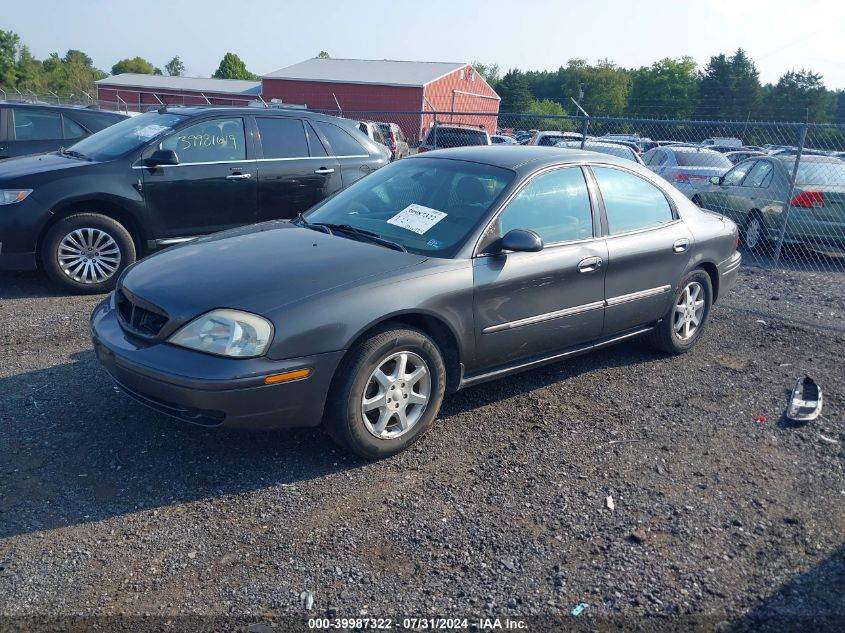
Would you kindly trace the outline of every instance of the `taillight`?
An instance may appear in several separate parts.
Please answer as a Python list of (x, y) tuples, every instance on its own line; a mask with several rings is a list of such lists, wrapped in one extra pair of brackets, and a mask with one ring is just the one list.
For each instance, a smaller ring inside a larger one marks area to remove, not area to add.
[(417, 153), (421, 153), (429, 151), (429, 148), (428, 148), (424, 146), (420, 146), (418, 149)]
[(391, 130), (389, 137), (391, 150), (392, 149), (396, 149), (396, 140), (394, 132)]
[(814, 191), (806, 191), (795, 195), (790, 204), (795, 207), (808, 208), (820, 208), (825, 206), (825, 200), (822, 192)]
[(705, 176), (696, 174), (682, 173), (676, 173), (671, 175), (673, 179), (679, 182), (688, 182), (691, 180), (703, 179), (707, 177)]

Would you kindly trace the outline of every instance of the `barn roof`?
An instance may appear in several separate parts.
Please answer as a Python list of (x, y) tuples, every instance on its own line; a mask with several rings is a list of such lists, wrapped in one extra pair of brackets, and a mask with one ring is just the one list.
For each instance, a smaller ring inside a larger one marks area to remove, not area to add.
[(351, 83), (421, 87), (441, 77), (466, 66), (466, 63), (428, 62), (410, 61), (319, 58), (312, 58), (263, 76), (264, 79), (294, 80), (339, 83)]
[(126, 86), (157, 89), (175, 90), (197, 92), (209, 92), (256, 96), (261, 94), (261, 81), (206, 78), (171, 76), (125, 73), (117, 75), (113, 75), (97, 81), (96, 84), (104, 86)]

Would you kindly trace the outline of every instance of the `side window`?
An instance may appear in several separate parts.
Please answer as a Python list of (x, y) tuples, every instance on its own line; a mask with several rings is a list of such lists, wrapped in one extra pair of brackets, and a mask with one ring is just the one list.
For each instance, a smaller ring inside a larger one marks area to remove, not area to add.
[(63, 138), (61, 115), (57, 112), (19, 108), (13, 108), (15, 135), (15, 140), (22, 141), (53, 140)]
[(773, 169), (773, 165), (768, 161), (758, 161), (749, 172), (742, 184), (747, 187), (764, 188), (768, 186), (771, 181)]
[(738, 186), (754, 164), (754, 161), (745, 161), (736, 166), (725, 174), (723, 178), (722, 184), (726, 186)]
[(606, 212), (610, 235), (618, 234), (662, 225), (673, 221), (672, 209), (664, 193), (654, 185), (639, 176), (617, 169), (605, 167), (593, 167), (592, 169), (600, 189)]
[(314, 128), (311, 126), (310, 122), (306, 122), (305, 125), (311, 156), (316, 157), (324, 157), (328, 155), (327, 152)]
[(62, 116), (63, 130), (64, 139), (74, 139), (83, 137), (87, 135), (87, 131), (74, 121), (66, 116)]
[(656, 166), (662, 165), (667, 162), (668, 157), (666, 152), (662, 150), (658, 150), (655, 154), (651, 164)]
[(335, 156), (353, 156), (368, 155), (369, 153), (363, 146), (348, 133), (339, 127), (333, 124), (325, 122), (317, 121), (316, 125), (326, 137), (333, 150)]
[(593, 226), (591, 206), (588, 191), (583, 173), (580, 168), (562, 168), (539, 175), (529, 182), (510, 202), (499, 217), (500, 234), (503, 235), (513, 228), (529, 229), (538, 233), (547, 244), (588, 238), (593, 236)]
[(277, 117), (257, 117), (256, 122), (258, 127), (264, 158), (301, 158), (309, 156), (308, 143), (302, 121), (298, 119)]
[(183, 128), (161, 142), (160, 148), (172, 150), (176, 153), (181, 163), (202, 163), (244, 160), (246, 156), (244, 127), (242, 118), (234, 118), (205, 121)]

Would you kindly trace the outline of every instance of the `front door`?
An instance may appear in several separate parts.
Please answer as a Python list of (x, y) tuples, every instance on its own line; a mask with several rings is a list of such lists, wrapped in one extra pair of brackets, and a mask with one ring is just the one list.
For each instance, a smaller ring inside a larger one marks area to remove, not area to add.
[(742, 193), (741, 188), (743, 180), (754, 164), (751, 159), (738, 164), (726, 173), (721, 179), (721, 183), (717, 185), (710, 184), (697, 194), (701, 201), (703, 208), (725, 215), (737, 221), (737, 217), (734, 212), (732, 203), (734, 196)]
[(668, 313), (672, 297), (686, 269), (693, 246), (693, 236), (684, 223), (676, 218), (676, 214), (662, 190), (641, 176), (623, 169), (605, 166), (593, 166), (591, 170), (597, 182), (606, 216), (608, 258), (605, 282), (605, 295), (606, 305), (603, 338), (657, 321)]
[(179, 160), (179, 165), (142, 168), (144, 197), (155, 238), (164, 241), (193, 237), (255, 222), (257, 218), (257, 177), (256, 163), (247, 152), (244, 121), (241, 117), (209, 119), (186, 126), (144, 152), (146, 158), (156, 149), (167, 149), (175, 151)]
[(477, 357), (473, 372), (547, 354), (594, 340), (600, 336), (603, 323), (604, 278), (607, 253), (604, 240), (598, 234), (590, 197), (583, 172), (580, 167), (566, 167), (544, 172), (530, 180), (501, 212), (493, 229), (500, 237), (512, 229), (529, 229), (538, 233), (544, 241), (544, 250), (532, 253), (492, 253), (478, 255), (474, 261), (474, 311)]
[(341, 188), (342, 184), (340, 163), (334, 157), (330, 157), (317, 136), (310, 127), (306, 127), (301, 119), (276, 116), (257, 116), (255, 120), (263, 158), (259, 163), (258, 171), (259, 221), (275, 219), (290, 219), (303, 212)]

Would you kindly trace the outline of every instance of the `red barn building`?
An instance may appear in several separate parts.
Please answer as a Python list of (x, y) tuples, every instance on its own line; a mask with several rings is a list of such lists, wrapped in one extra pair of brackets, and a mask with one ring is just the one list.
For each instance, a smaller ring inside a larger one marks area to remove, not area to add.
[(421, 62), (408, 61), (313, 58), (262, 76), (262, 95), (265, 100), (280, 99), (285, 102), (306, 104), (309, 109), (342, 112), (344, 116), (394, 122), (401, 126), (405, 135), (412, 139), (420, 139), (434, 122), (433, 112), (450, 113), (437, 116), (438, 122), (482, 126), (491, 134), (495, 134), (500, 97), (471, 65), (463, 63)]
[(123, 110), (144, 111), (153, 106), (164, 104), (193, 105), (215, 104), (222, 105), (243, 106), (260, 98), (261, 92), (261, 81), (251, 81), (154, 75), (126, 73), (110, 76), (96, 82), (98, 104), (102, 107)]

